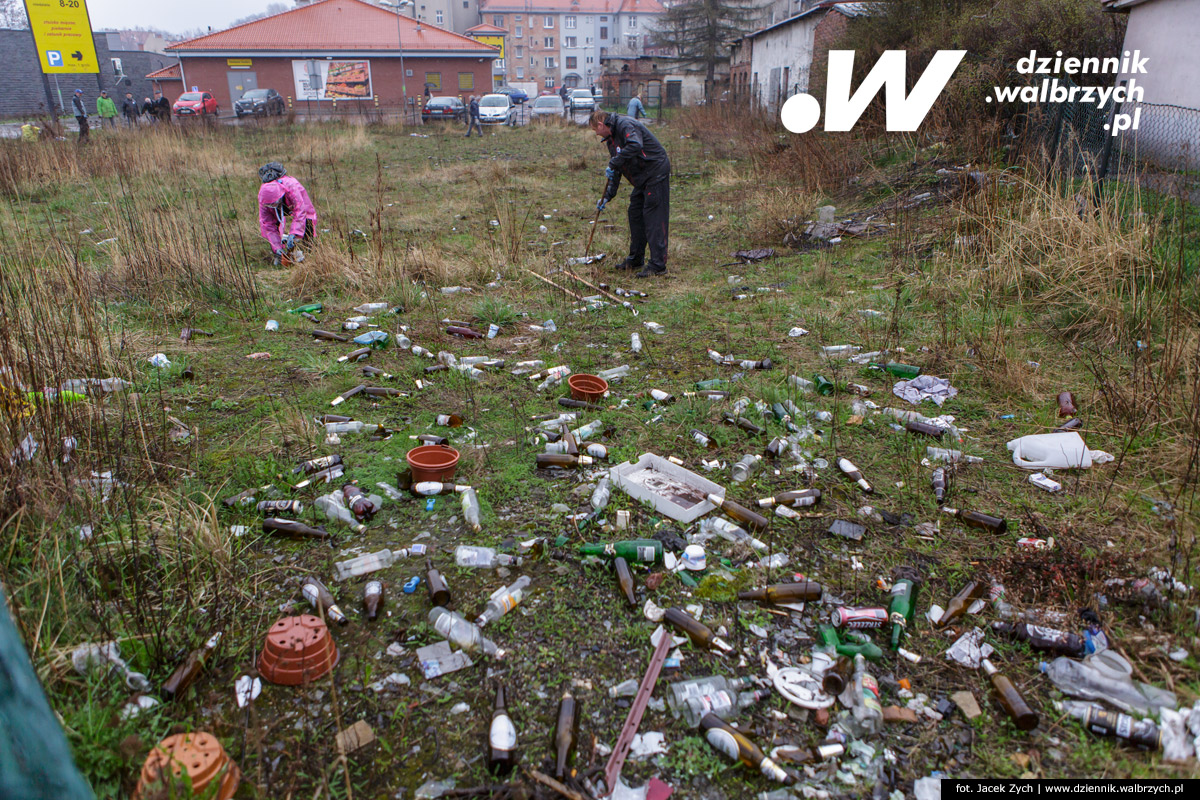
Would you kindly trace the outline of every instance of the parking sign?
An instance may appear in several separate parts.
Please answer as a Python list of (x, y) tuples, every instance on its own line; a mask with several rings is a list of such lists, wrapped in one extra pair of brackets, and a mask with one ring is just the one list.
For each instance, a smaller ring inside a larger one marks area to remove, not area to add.
[(99, 68), (86, 0), (25, 0), (26, 10), (38, 50), (42, 55), (42, 71), (49, 74), (95, 74), (99, 72)]

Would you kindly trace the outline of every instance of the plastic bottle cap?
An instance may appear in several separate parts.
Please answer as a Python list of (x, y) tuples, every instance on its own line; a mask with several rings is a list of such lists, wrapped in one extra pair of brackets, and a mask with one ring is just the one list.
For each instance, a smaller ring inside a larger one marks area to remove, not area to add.
[(686, 570), (701, 571), (706, 568), (706, 553), (702, 546), (693, 544), (686, 547), (683, 552), (681, 562)]

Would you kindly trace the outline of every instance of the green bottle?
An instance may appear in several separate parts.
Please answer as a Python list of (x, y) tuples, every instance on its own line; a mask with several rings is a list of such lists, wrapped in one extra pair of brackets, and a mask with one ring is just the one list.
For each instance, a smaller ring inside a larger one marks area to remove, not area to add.
[(581, 545), (581, 555), (591, 555), (609, 559), (620, 556), (630, 563), (640, 563), (653, 564), (662, 562), (664, 555), (662, 542), (651, 539), (636, 539), (607, 543), (597, 543)]
[(914, 614), (917, 588), (913, 580), (907, 579), (902, 579), (895, 582), (891, 589), (891, 601), (889, 607), (889, 614), (892, 625), (890, 647), (893, 651), (899, 648), (908, 626), (911, 622)]
[(919, 376), (921, 372), (921, 368), (916, 366), (895, 362), (887, 362), (886, 364), (872, 363), (868, 365), (871, 368), (880, 369), (900, 378), (911, 379)]
[(695, 385), (695, 389), (702, 390), (719, 389), (728, 385), (730, 383), (724, 379), (716, 378), (699, 381)]
[(287, 313), (297, 314), (302, 313), (323, 313), (323, 305), (320, 303), (313, 303), (311, 304), (306, 304), (294, 309), (289, 309)]
[(861, 654), (868, 660), (875, 662), (883, 659), (883, 650), (869, 640), (858, 643), (844, 643), (839, 639), (836, 629), (827, 624), (820, 624), (819, 629), (819, 634), (822, 644), (828, 649), (833, 649), (836, 653), (852, 658)]
[(821, 395), (828, 396), (833, 394), (835, 388), (834, 383), (821, 374), (814, 374), (813, 379), (816, 391)]

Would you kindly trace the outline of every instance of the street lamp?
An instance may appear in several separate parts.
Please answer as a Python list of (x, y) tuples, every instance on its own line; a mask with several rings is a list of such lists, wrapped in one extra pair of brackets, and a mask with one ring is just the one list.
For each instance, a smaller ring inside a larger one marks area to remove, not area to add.
[(395, 9), (397, 16), (397, 26), (398, 46), (401, 70), (402, 94), (402, 116), (406, 113), (407, 107), (406, 73), (404, 63), (400, 17), (400, 10), (404, 7), (409, 6), (413, 6), (413, 15), (415, 19), (415, 5), (413, 0), (396, 0), (396, 2), (386, 2), (386, 0), (379, 0), (380, 5)]

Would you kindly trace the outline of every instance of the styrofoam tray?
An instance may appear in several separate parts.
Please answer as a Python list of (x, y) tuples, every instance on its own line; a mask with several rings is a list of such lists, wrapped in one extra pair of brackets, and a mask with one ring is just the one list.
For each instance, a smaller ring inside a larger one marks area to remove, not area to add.
[(652, 453), (643, 453), (637, 462), (625, 462), (611, 468), (609, 473), (612, 483), (634, 499), (650, 503), (656, 511), (681, 523), (690, 523), (716, 507), (705, 498), (708, 493), (725, 496), (724, 487)]

